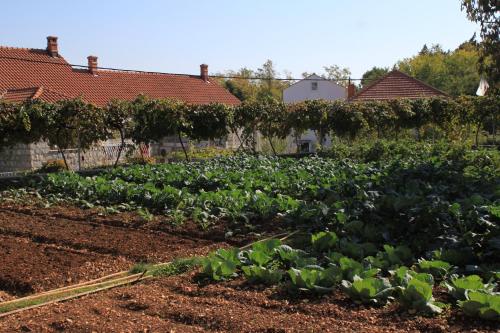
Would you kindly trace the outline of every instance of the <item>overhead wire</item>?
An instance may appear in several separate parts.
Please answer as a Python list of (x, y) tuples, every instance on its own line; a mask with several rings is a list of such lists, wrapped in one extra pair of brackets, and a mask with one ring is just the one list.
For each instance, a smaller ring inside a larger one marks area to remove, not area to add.
[[(228, 79), (262, 80), (283, 81), (300, 81), (304, 80), (317, 81), (359, 81), (363, 79), (346, 78), (330, 79), (321, 77), (319, 78), (278, 78), (254, 76), (223, 75), (218, 74), (208, 75), (213, 78)], [(199, 75), (194, 74), (153, 71), (149, 71), (130, 69), (96, 66), (98, 67), (92, 67), (98, 70), (102, 70), (131, 73), (152, 74), (164, 75), (185, 76), (198, 77)], [(12, 60), (16, 60), (34, 63), (39, 63), (63, 66), (69, 66), (73, 68), (77, 68), (90, 69), (89, 65), (72, 64), (65, 62), (59, 62), (38, 60), (4, 56), (0, 56), (0, 59)]]

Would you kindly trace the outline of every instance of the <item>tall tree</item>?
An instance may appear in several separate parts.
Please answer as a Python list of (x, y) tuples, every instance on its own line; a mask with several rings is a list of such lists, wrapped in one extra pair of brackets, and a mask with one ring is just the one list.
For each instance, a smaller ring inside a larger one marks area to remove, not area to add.
[(342, 86), (347, 87), (351, 73), (350, 69), (346, 67), (344, 68), (339, 67), (341, 66), (335, 65), (331, 65), (329, 66), (325, 66), (323, 67), (325, 71), (326, 75), (325, 76), (326, 78), (333, 81)]
[(217, 73), (217, 75), (222, 76), (227, 76), (232, 78), (225, 79), (221, 79), (221, 84), (230, 92), (242, 101), (248, 100), (254, 98), (257, 94), (258, 86), (255, 80), (251, 79), (256, 76), (253, 70), (244, 67), (236, 71), (230, 70), (223, 73)]
[(410, 58), (403, 59), (395, 65), (398, 69), (447, 93), (453, 96), (457, 96), (462, 94), (473, 95), (475, 93), (479, 79), (478, 65), (479, 57), (479, 51), (477, 45), (472, 42), (465, 42), (455, 50), (451, 51), (444, 51), (440, 45), (433, 45), (429, 48), (425, 48), (418, 54)]
[[(350, 69), (346, 67), (344, 68), (337, 65), (332, 65), (328, 66), (323, 66), (324, 72), (319, 74), (319, 76), (325, 79), (331, 80), (340, 85), (347, 87), (351, 73)], [(314, 73), (304, 72), (301, 74), (303, 78), (306, 78)]]
[[(257, 69), (256, 73), (257, 77), (261, 79), (257, 95), (257, 99), (264, 102), (271, 98), (282, 100), (282, 91), (292, 83), (290, 81), (282, 80), (275, 80), (279, 77), (279, 73), (275, 67), (273, 61), (268, 59), (261, 67)], [(285, 71), (284, 75), (289, 76), (289, 72)]]
[[(231, 78), (224, 78), (220, 80), (222, 85), (238, 98), (242, 101), (253, 100), (264, 100), (271, 97), (278, 99), (282, 99), (282, 91), (291, 84), (291, 80), (276, 80), (280, 75), (272, 60), (267, 60), (261, 67), (254, 71), (245, 67), (237, 71), (230, 70), (223, 73), (218, 73), (217, 76), (225, 76)], [(291, 79), (289, 71), (284, 71), (285, 77)]]
[(482, 39), (481, 44), (481, 56), (479, 60), (481, 71), (487, 74), (490, 80), (499, 88), (500, 82), (500, 10), (500, 2), (497, 0), (462, 0), (462, 9), (465, 9), (468, 19), (472, 21), (480, 24), (481, 30), (480, 35)]
[(389, 72), (389, 68), (385, 67), (378, 67), (374, 66), (373, 68), (367, 71), (362, 75), (361, 84), (361, 88), (365, 87), (374, 81), (380, 78)]

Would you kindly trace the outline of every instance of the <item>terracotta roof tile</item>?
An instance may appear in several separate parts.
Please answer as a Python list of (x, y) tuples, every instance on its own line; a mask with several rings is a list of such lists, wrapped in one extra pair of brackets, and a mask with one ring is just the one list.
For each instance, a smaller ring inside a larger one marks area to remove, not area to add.
[(22, 102), (29, 99), (33, 99), (34, 97), (37, 93), (39, 89), (38, 87), (32, 87), (32, 88), (10, 89), (0, 92), (0, 98), (10, 102)]
[(384, 100), (390, 99), (405, 98), (411, 99), (438, 96), (448, 96), (447, 94), (435, 88), (404, 73), (397, 70), (393, 70), (381, 78), (359, 91), (359, 92), (349, 99), (351, 101)]
[(167, 74), (156, 74), (148, 73), (99, 70), (95, 76), (87, 70), (73, 68), (61, 57), (51, 57), (46, 50), (0, 47), (0, 92), (8, 90), (23, 89), (34, 89), (31, 87), (44, 87), (40, 98), (54, 99), (59, 95), (68, 98), (81, 97), (88, 102), (102, 106), (112, 99), (125, 99), (132, 100), (140, 94), (144, 94), (153, 98), (174, 98), (195, 104), (203, 104), (213, 102), (219, 102), (227, 104), (239, 104), (240, 102), (237, 98), (213, 80), (206, 82), (198, 76)]
[(0, 97), (7, 101), (12, 102), (21, 102), (25, 101), (29, 99), (40, 99), (47, 102), (56, 102), (65, 99), (70, 99), (71, 97), (43, 87), (28, 87), (30, 88), (8, 89), (0, 93)]

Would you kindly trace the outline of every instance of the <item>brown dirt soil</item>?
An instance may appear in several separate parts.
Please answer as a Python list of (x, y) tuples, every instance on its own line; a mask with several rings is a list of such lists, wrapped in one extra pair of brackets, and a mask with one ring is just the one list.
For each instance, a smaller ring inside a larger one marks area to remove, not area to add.
[(0, 302), (8, 301), (12, 299), (14, 299), (14, 297), (6, 292), (4, 291), (0, 291)]
[(35, 242), (65, 246), (75, 249), (83, 249), (98, 253), (117, 256), (121, 255), (135, 261), (142, 261), (155, 262), (167, 260), (177, 256), (179, 251), (206, 246), (211, 246), (214, 242), (210, 240), (182, 237), (165, 232), (145, 230), (140, 230), (124, 227), (113, 226), (50, 216), (34, 216), (27, 213), (8, 210), (1, 208), (0, 213), (0, 234), (28, 238)]
[[(190, 220), (186, 221), (181, 225), (174, 225), (169, 217), (160, 215), (155, 215), (152, 221), (147, 221), (142, 218), (135, 212), (123, 212), (116, 214), (104, 214), (101, 209), (83, 209), (68, 205), (53, 206), (46, 208), (42, 208), (34, 204), (21, 205), (17, 204), (0, 203), (0, 211), (9, 211), (41, 218), (46, 219), (59, 219), (70, 220), (87, 224), (100, 224), (110, 226), (130, 228), (140, 230), (158, 231), (172, 233), (190, 238), (199, 238), (207, 240), (220, 241), (228, 241), (232, 245), (237, 246), (246, 245), (250, 240), (255, 240), (259, 237), (248, 230), (241, 230), (241, 233), (234, 236), (229, 240), (226, 239), (225, 234), (231, 227), (223, 221), (218, 221), (215, 225), (211, 225), (208, 230), (202, 230), (199, 225)], [(258, 233), (276, 234), (283, 231), (283, 226), (278, 223), (269, 223), (269, 221), (261, 221), (261, 223), (254, 221), (252, 224)]]
[[(393, 304), (379, 309), (354, 305), (341, 291), (322, 297), (304, 296), (300, 299), (292, 298), (281, 289), (247, 285), (242, 279), (216, 284), (201, 283), (193, 272), (182, 276), (149, 280), (133, 285), (121, 287), (66, 302), (30, 310), (0, 319), (0, 332), (247, 332), (500, 332), (499, 324), (477, 321), (466, 317), (455, 309), (449, 310), (443, 315), (432, 318), (410, 315)], [(158, 216), (153, 222), (144, 222), (131, 212), (101, 217), (98, 212), (69, 207), (55, 207), (43, 209), (37, 207), (0, 204), (0, 252), (3, 256), (0, 268), (0, 300), (7, 300), (17, 296), (77, 283), (125, 269), (138, 261), (167, 261), (176, 257), (203, 254), (217, 247), (246, 244), (256, 237), (238, 237), (229, 244), (223, 241), (226, 226), (222, 225), (207, 231), (200, 230), (192, 221), (179, 228), (166, 224)]]
[(211, 332), (414, 332), (498, 332), (499, 327), (496, 323), (480, 322), (465, 317), (454, 310), (442, 316), (432, 318), (410, 315), (393, 304), (382, 308), (356, 306), (339, 291), (327, 296), (296, 299), (291, 299), (278, 289), (249, 286), (241, 279), (217, 284), (203, 284), (197, 283), (193, 272), (186, 275), (147, 281), (136, 285), (118, 288), (76, 300), (27, 311), (0, 320), (0, 332), (30, 332)]
[(0, 269), (0, 298), (6, 300), (16, 296), (20, 296), (86, 281), (130, 268), (136, 262), (165, 262), (174, 258), (195, 255), (203, 255), (216, 248), (229, 245), (224, 242), (216, 242), (200, 233), (189, 236), (178, 236), (174, 231), (170, 232), (112, 225), (103, 216), (100, 222), (88, 222), (83, 218), (78, 218), (78, 213), (82, 215), (81, 210), (61, 207), (48, 210), (32, 207), (24, 207), (0, 205), (0, 251), (2, 258)]
[(117, 257), (57, 246), (55, 245), (34, 243), (30, 239), (7, 236), (0, 236), (0, 253), (2, 253), (2, 266), (0, 270), (0, 289), (12, 294), (23, 295), (44, 290), (52, 289), (81, 281), (85, 281), (131, 268), (132, 262), (123, 257)]

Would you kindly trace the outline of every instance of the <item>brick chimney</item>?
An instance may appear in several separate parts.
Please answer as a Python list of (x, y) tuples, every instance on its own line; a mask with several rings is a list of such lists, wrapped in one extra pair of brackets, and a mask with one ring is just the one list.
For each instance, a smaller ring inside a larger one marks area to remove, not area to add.
[(208, 82), (209, 78), (208, 73), (208, 65), (206, 64), (201, 64), (200, 67), (200, 76), (203, 81)]
[(350, 83), (349, 84), (347, 90), (347, 99), (349, 99), (354, 96), (356, 92), (356, 88), (354, 84)]
[(93, 75), (97, 75), (97, 68), (98, 66), (97, 61), (97, 57), (91, 55), (87, 57), (88, 61), (88, 68), (89, 72)]
[(58, 37), (52, 36), (48, 36), (47, 39), (47, 51), (51, 57), (58, 57), (58, 42), (57, 44)]

